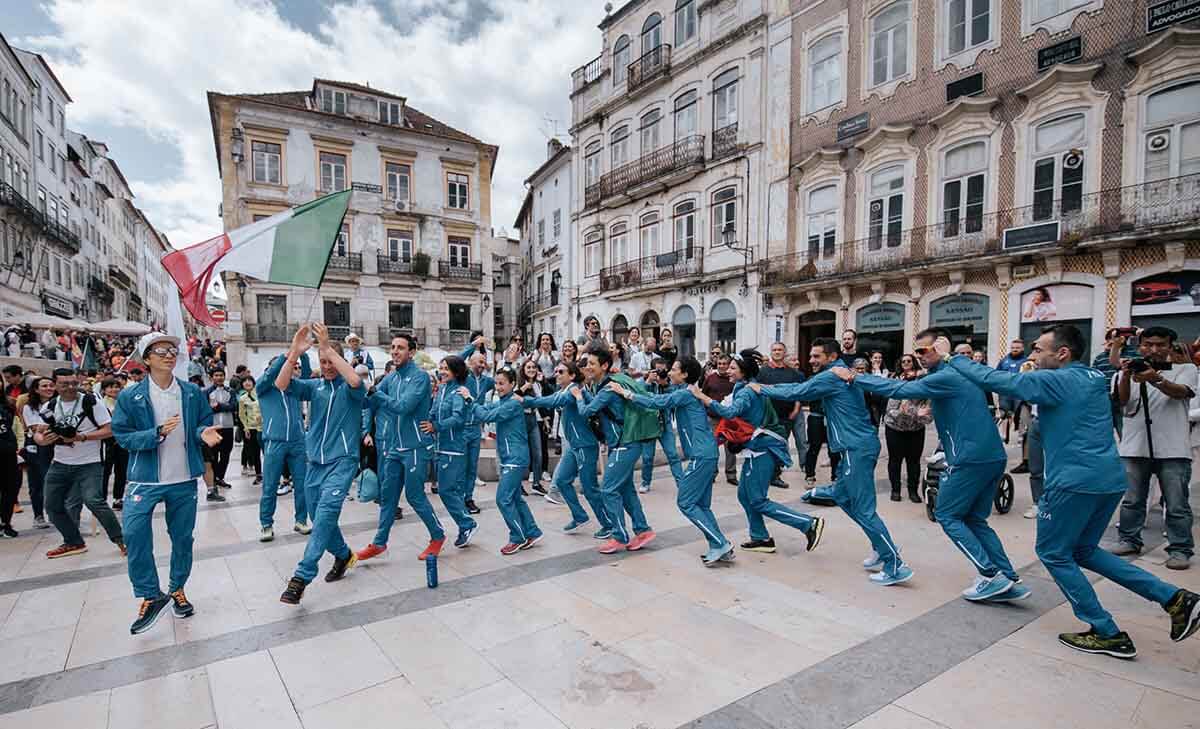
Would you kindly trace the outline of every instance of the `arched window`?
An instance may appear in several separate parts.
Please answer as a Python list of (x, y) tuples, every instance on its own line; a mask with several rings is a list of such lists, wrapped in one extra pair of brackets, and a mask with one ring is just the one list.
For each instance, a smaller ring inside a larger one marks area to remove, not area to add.
[(630, 157), (629, 142), (630, 133), (628, 125), (622, 125), (614, 130), (610, 136), (611, 164), (611, 169), (615, 169), (629, 161)]
[(806, 206), (808, 256), (810, 260), (833, 256), (836, 248), (839, 211), (839, 200), (836, 186), (831, 184), (817, 188), (809, 192)]
[(977, 233), (982, 229), (987, 164), (987, 145), (981, 140), (960, 145), (949, 150), (945, 154), (942, 169), (943, 237), (956, 237), (960, 232)]
[(716, 246), (736, 243), (738, 239), (736, 227), (736, 191), (732, 186), (715, 192), (712, 196), (711, 217), (713, 225), (713, 235), (711, 245)]
[(641, 50), (644, 55), (659, 47), (662, 43), (662, 18), (658, 13), (654, 13), (646, 19), (643, 25), (641, 37)]
[(737, 335), (737, 315), (736, 308), (732, 302), (727, 299), (721, 299), (712, 308), (710, 312), (710, 347), (720, 346), (723, 352), (735, 352)]
[(1146, 103), (1144, 181), (1148, 182), (1158, 180), (1200, 173), (1200, 82), (1191, 82), (1159, 91), (1149, 96)]
[(903, 226), (903, 211), (905, 175), (903, 165), (892, 165), (876, 171), (871, 175), (868, 193), (868, 209), (869, 249), (873, 251), (883, 249), (885, 238), (887, 248), (899, 247), (901, 240)]
[(626, 339), (629, 329), (628, 321), (624, 315), (619, 314), (612, 320), (611, 331), (612, 336), (611, 341), (616, 342), (624, 341)]
[(585, 187), (589, 187), (599, 182), (601, 171), (601, 163), (600, 154), (602, 145), (598, 140), (587, 145), (584, 152), (585, 156)]
[(696, 35), (698, 23), (695, 0), (676, 0), (675, 9), (675, 42), (676, 46), (682, 45)]
[(675, 251), (684, 251), (687, 258), (691, 258), (695, 256), (696, 235), (696, 204), (694, 200), (689, 200), (680, 203), (675, 206), (673, 211), (674, 231), (673, 247)]
[(626, 223), (616, 223), (610, 230), (610, 266), (616, 266), (628, 260), (628, 229)]
[(661, 143), (660, 129), (661, 125), (661, 113), (657, 108), (640, 117), (640, 155), (645, 155), (658, 149)]
[(653, 337), (657, 340), (660, 333), (660, 319), (656, 312), (652, 310), (648, 310), (642, 316), (640, 322), (640, 333), (643, 339), (647, 337)]
[(841, 34), (834, 34), (825, 37), (813, 44), (809, 50), (809, 113), (814, 112), (842, 101), (841, 88)]
[(603, 259), (603, 252), (602, 234), (597, 231), (585, 235), (584, 248), (584, 273), (585, 277), (591, 277), (599, 275)]
[(630, 50), (631, 45), (629, 37), (624, 35), (618, 39), (614, 45), (613, 54), (613, 82), (614, 88), (625, 82), (628, 72), (628, 68), (632, 61)]
[(1083, 192), (1087, 137), (1087, 119), (1083, 113), (1075, 113), (1049, 120), (1038, 125), (1034, 130), (1033, 195), (1033, 220), (1047, 220), (1077, 212), (1081, 209)]
[(672, 325), (674, 329), (674, 340), (680, 357), (695, 356), (695, 342), (696, 330), (695, 323), (696, 319), (695, 312), (690, 305), (681, 305), (675, 312), (672, 319)]
[(674, 104), (674, 133), (675, 141), (679, 141), (696, 134), (698, 130), (698, 96), (696, 90), (691, 90), (677, 97)]
[(652, 212), (642, 216), (639, 221), (639, 258), (644, 259), (657, 255), (659, 251), (660, 224), (660, 215), (656, 212)]

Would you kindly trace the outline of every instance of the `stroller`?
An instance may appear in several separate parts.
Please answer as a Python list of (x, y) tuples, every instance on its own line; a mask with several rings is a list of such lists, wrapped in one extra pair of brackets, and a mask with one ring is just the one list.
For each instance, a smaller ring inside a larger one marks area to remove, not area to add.
[[(937, 498), (941, 476), (948, 469), (944, 453), (940, 447), (926, 459), (927, 467), (921, 487), (922, 499), (925, 505), (927, 517), (931, 521), (936, 522), (936, 512)], [(998, 514), (1006, 514), (1011, 510), (1014, 499), (1014, 482), (1012, 476), (1006, 472), (1001, 477), (996, 487), (996, 492), (992, 502)]]

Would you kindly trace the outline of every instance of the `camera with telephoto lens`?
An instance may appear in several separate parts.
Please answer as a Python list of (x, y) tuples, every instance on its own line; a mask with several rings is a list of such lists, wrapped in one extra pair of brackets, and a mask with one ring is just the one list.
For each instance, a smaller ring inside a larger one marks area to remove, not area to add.
[(1170, 361), (1158, 362), (1151, 362), (1142, 357), (1137, 357), (1129, 360), (1129, 365), (1130, 371), (1136, 374), (1144, 372), (1149, 369), (1152, 368), (1159, 372), (1171, 370), (1173, 365)]

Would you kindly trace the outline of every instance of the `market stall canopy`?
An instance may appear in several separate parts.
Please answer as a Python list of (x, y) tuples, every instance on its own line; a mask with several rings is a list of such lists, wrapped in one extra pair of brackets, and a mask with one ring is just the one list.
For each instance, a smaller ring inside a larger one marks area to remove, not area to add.
[(140, 336), (151, 332), (151, 327), (145, 324), (125, 320), (113, 319), (104, 321), (86, 325), (86, 329), (92, 332), (119, 335), (136, 336)]
[(29, 313), (21, 313), (0, 317), (0, 325), (7, 326), (28, 324), (35, 329), (89, 330), (93, 327), (87, 322), (75, 319), (67, 319), (42, 313), (31, 312)]

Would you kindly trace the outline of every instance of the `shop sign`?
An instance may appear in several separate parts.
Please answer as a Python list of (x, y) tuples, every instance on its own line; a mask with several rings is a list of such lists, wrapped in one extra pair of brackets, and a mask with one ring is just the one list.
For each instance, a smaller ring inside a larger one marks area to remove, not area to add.
[(70, 300), (48, 293), (43, 293), (43, 301), (44, 307), (47, 313), (53, 314), (69, 318), (74, 316), (74, 305)]
[(988, 332), (989, 310), (989, 297), (979, 294), (967, 294), (955, 296), (947, 296), (932, 302), (930, 310), (930, 327), (970, 327), (976, 333), (984, 333)]
[(904, 305), (889, 303), (882, 303), (865, 306), (857, 312), (857, 329), (859, 333), (872, 333), (888, 331), (902, 331), (904, 327)]
[(1147, 7), (1146, 33), (1151, 34), (1165, 29), (1173, 25), (1193, 19), (1200, 16), (1200, 0), (1168, 0)]
[(352, 182), (352, 190), (357, 191), (381, 194), (382, 192), (382, 185), (358, 182)]
[(870, 127), (870, 117), (869, 112), (865, 112), (838, 122), (836, 129), (836, 138), (839, 142), (859, 135), (868, 131)]
[(711, 283), (690, 287), (685, 290), (685, 294), (690, 297), (694, 297), (717, 292), (720, 287), (720, 283)]
[(1006, 229), (1003, 233), (1003, 239), (1002, 248), (1006, 250), (1040, 245), (1057, 241), (1060, 237), (1060, 220)]
[(979, 95), (984, 89), (984, 77), (982, 72), (980, 72), (946, 84), (946, 97), (947, 103), (951, 103), (958, 98)]
[(1037, 68), (1039, 72), (1058, 64), (1071, 62), (1082, 58), (1082, 36), (1074, 36), (1063, 41), (1038, 50), (1037, 59)]

